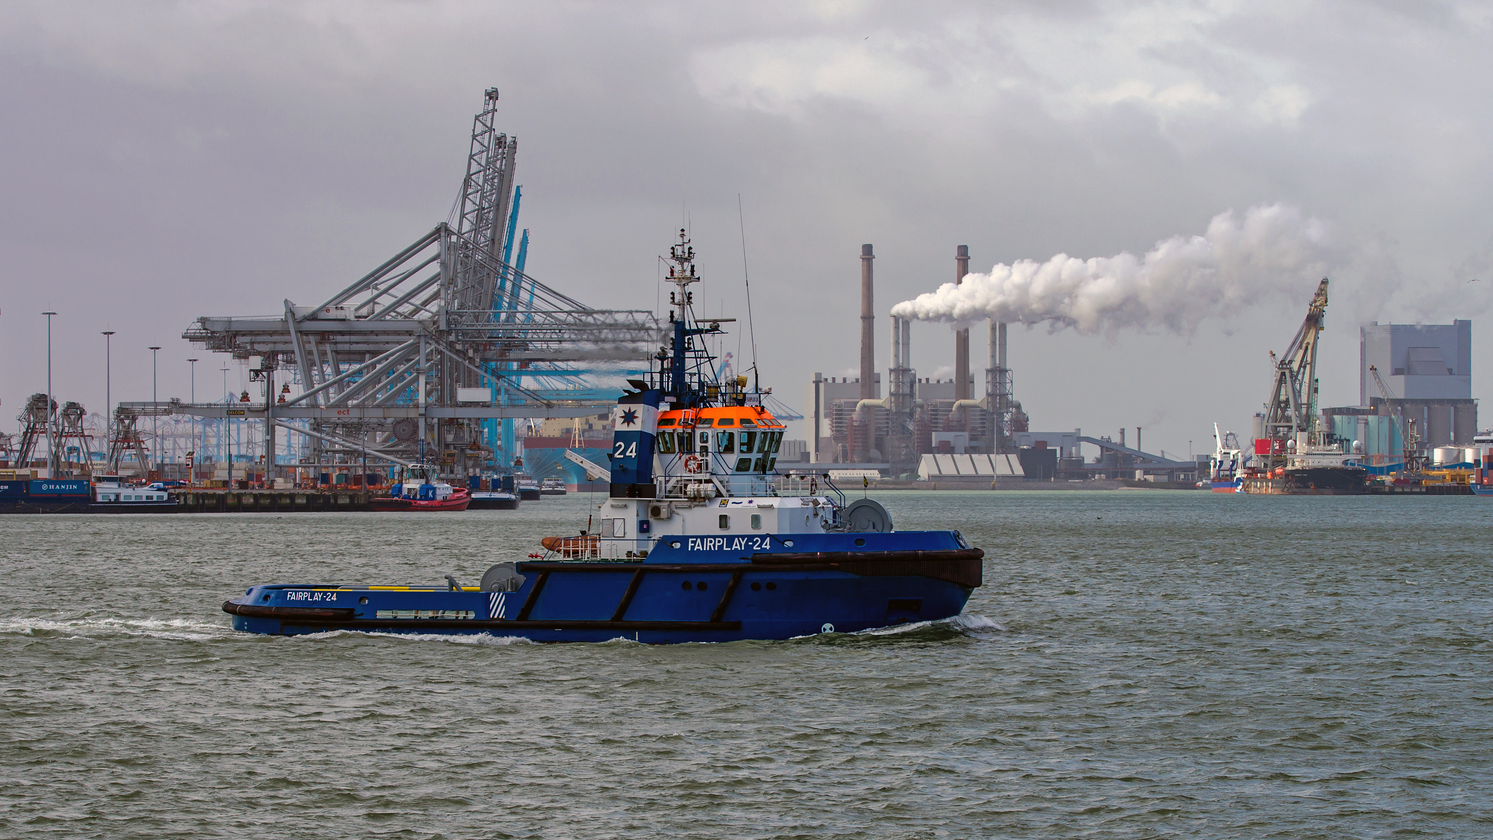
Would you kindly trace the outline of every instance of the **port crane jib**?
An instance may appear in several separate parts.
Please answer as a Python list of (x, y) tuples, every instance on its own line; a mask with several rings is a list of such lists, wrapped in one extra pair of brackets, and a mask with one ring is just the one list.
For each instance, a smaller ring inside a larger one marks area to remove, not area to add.
[(1292, 342), (1280, 358), (1271, 353), (1275, 370), (1271, 395), (1266, 404), (1265, 435), (1269, 443), (1268, 452), (1258, 453), (1268, 470), (1286, 466), (1288, 442), (1297, 441), (1299, 445), (1321, 445), (1316, 412), (1317, 398), (1316, 359), (1320, 334), (1324, 328), (1325, 312), (1328, 302), (1328, 279), (1324, 278), (1320, 283), (1308, 307), (1307, 315)]

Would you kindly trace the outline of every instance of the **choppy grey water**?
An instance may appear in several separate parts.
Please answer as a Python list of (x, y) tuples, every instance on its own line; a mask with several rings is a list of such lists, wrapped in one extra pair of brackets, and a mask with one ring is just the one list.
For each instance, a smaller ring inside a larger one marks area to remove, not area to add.
[(1143, 492), (884, 494), (899, 528), (958, 528), (987, 551), (986, 580), (959, 620), (871, 633), (728, 645), (537, 645), (505, 639), (371, 636), (341, 633), (285, 640), (233, 633), (218, 605), (254, 581), (441, 583), (444, 573), (474, 582), (490, 562), (523, 557), (543, 534), (572, 532), (585, 515), (587, 496), (527, 503), (517, 512), (0, 518), (0, 837), (309, 837), (761, 838), (1168, 837), (1484, 837), (1493, 835), (1493, 713), (1489, 633), (1493, 506), (1480, 499), (1271, 498)]

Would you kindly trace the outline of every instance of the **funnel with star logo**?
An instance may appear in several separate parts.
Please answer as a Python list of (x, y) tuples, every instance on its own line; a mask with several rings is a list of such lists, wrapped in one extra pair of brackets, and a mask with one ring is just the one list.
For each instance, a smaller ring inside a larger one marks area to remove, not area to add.
[(653, 471), (654, 444), (661, 393), (657, 388), (624, 395), (612, 409), (611, 418), (613, 429), (612, 450), (608, 453), (611, 463), (611, 496), (615, 498), (653, 498), (655, 494)]

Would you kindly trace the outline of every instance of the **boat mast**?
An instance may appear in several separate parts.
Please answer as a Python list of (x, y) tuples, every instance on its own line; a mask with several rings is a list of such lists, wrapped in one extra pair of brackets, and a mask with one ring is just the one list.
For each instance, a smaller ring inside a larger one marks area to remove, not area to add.
[[(714, 380), (714, 372), (711, 368), (709, 355), (703, 346), (695, 347), (694, 337), (721, 333), (718, 319), (706, 327), (690, 326), (690, 307), (694, 299), (687, 287), (699, 281), (694, 262), (694, 251), (685, 230), (679, 232), (679, 242), (671, 247), (669, 260), (675, 264), (669, 268), (668, 281), (679, 287), (670, 293), (670, 319), (673, 330), (672, 345), (667, 355), (660, 352), (660, 362), (667, 360), (669, 377), (660, 376), (660, 388), (673, 399), (675, 408), (694, 408), (706, 404), (705, 380)], [(689, 374), (693, 369), (698, 371), (692, 383)]]

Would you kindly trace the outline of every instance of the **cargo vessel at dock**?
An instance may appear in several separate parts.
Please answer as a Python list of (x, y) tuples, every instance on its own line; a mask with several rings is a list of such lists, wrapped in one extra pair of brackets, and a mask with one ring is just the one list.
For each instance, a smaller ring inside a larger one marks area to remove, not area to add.
[(1353, 451), (1357, 445), (1323, 431), (1317, 412), (1318, 383), (1315, 375), (1319, 338), (1325, 326), (1329, 279), (1322, 279), (1308, 307), (1307, 315), (1284, 355), (1270, 354), (1274, 364), (1273, 384), (1264, 419), (1263, 435), (1255, 440), (1254, 458), (1242, 473), (1241, 488), (1244, 493), (1271, 495), (1354, 495), (1368, 493), (1368, 471), (1359, 463), (1360, 451)]
[(721, 319), (700, 321), (695, 316), (689, 286), (698, 281), (691, 244), (683, 231), (671, 253), (671, 339), (654, 360), (647, 379), (636, 379), (614, 407), (609, 492), (580, 533), (546, 538), (544, 556), (530, 562), (495, 562), (475, 585), (463, 585), (450, 573), (444, 586), (375, 586), (320, 584), (259, 584), (223, 604), (236, 630), (289, 636), (333, 630), (435, 634), (491, 634), (545, 641), (602, 641), (619, 637), (651, 643), (777, 639), (947, 618), (959, 614), (973, 590), (982, 584), (983, 552), (954, 531), (896, 531), (886, 509), (872, 499), (849, 500), (823, 476), (780, 475), (776, 464), (784, 430), (744, 375), (718, 380), (703, 339), (722, 334)]
[(178, 503), (163, 486), (128, 481), (117, 476), (100, 476), (96, 478), (26, 479), (0, 479), (0, 513), (167, 513), (177, 511)]

